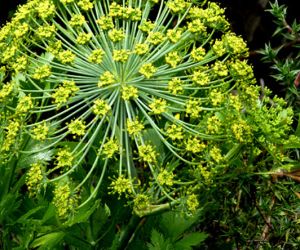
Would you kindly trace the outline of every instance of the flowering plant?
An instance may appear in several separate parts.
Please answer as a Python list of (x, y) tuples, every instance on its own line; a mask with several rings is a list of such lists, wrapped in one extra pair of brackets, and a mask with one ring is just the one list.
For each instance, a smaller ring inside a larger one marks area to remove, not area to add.
[[(265, 158), (261, 167), (281, 168), (286, 160), (282, 147), (288, 138), (293, 113), (290, 108), (285, 108), (285, 102), (277, 97), (270, 99), (270, 90), (256, 87), (252, 67), (247, 63), (248, 50), (244, 41), (229, 30), (229, 24), (224, 15), (224, 10), (214, 3), (201, 6), (182, 0), (157, 1), (153, 0), (120, 2), (113, 1), (65, 0), (31, 0), (20, 7), (12, 20), (0, 30), (1, 74), (0, 98), (1, 102), (1, 165), (13, 160), (34, 155), (34, 161), (23, 165), (29, 196), (36, 197), (47, 191), (49, 186), (54, 187), (53, 202), (60, 217), (64, 218), (97, 197), (105, 182), (110, 181), (108, 192), (112, 195), (125, 196), (137, 215), (142, 216), (177, 206), (189, 213), (194, 213), (200, 205), (202, 192), (213, 187), (220, 177), (238, 166), (244, 165), (248, 172), (258, 159)], [(28, 148), (32, 143), (40, 146)]]

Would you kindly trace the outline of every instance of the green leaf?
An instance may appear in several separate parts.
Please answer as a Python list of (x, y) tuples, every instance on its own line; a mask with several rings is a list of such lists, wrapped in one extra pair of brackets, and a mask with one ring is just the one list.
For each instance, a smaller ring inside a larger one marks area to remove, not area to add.
[(65, 233), (63, 232), (54, 232), (42, 236), (33, 241), (33, 243), (29, 246), (32, 248), (40, 247), (37, 249), (55, 249), (55, 245), (56, 246), (61, 242), (65, 235)]
[(87, 222), (89, 218), (99, 206), (100, 202), (99, 200), (95, 202), (94, 203), (92, 206), (87, 206), (89, 205), (84, 206), (77, 211), (71, 219), (67, 221), (64, 225), (69, 226), (71, 226), (77, 223)]
[(174, 249), (174, 248), (171, 243), (169, 239), (165, 239), (162, 234), (160, 234), (157, 230), (153, 229), (151, 233), (151, 243), (148, 243), (147, 246), (149, 250), (170, 250)]
[(178, 250), (188, 250), (192, 249), (193, 246), (197, 246), (206, 239), (208, 235), (204, 233), (196, 232), (195, 233), (191, 233), (187, 235), (183, 238), (177, 242), (175, 244), (175, 249)]
[(46, 208), (44, 207), (46, 206), (39, 206), (30, 210), (25, 214), (18, 219), (17, 221), (18, 223), (22, 223), (26, 224), (26, 223), (28, 219), (29, 218), (36, 213), (42, 209)]

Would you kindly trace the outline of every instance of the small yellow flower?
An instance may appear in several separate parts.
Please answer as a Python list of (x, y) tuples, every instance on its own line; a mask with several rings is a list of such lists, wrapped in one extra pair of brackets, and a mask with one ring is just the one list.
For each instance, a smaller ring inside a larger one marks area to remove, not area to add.
[(140, 133), (144, 128), (144, 126), (140, 121), (136, 120), (131, 121), (130, 119), (127, 119), (126, 128), (127, 126), (127, 131), (129, 135), (136, 135)]
[(46, 78), (50, 76), (51, 74), (51, 67), (48, 65), (44, 65), (36, 68), (35, 69), (34, 73), (32, 77), (37, 80), (41, 80)]
[(57, 168), (61, 168), (63, 167), (70, 168), (73, 164), (74, 157), (73, 156), (73, 152), (72, 152), (67, 148), (63, 148), (65, 149), (60, 149), (57, 154), (56, 158), (57, 162), (56, 164)]
[(177, 43), (180, 39), (182, 34), (182, 30), (180, 29), (169, 29), (167, 32), (167, 38), (173, 43)]
[(114, 27), (113, 19), (111, 17), (107, 16), (103, 16), (99, 18), (96, 22), (98, 25), (99, 23), (99, 25), (102, 30), (106, 30), (113, 29)]
[(208, 74), (204, 72), (199, 70), (198, 72), (198, 70), (193, 72), (192, 81), (196, 84), (201, 86), (205, 86), (206, 85), (210, 82), (210, 78)]
[(85, 134), (86, 124), (85, 126), (85, 121), (77, 119), (76, 120), (72, 120), (67, 126), (68, 126), (68, 131), (72, 134), (76, 136), (76, 135), (79, 136), (83, 136)]
[(83, 45), (87, 44), (91, 39), (93, 35), (90, 33), (88, 33), (80, 32), (78, 35), (76, 40), (78, 44)]
[(73, 27), (80, 27), (84, 24), (85, 24), (86, 21), (84, 16), (81, 14), (74, 14), (69, 22), (70, 26)]
[(123, 30), (113, 29), (109, 31), (108, 34), (109, 37), (112, 42), (118, 42), (124, 39), (125, 35), (124, 36)]
[(195, 118), (199, 117), (199, 113), (202, 111), (201, 102), (200, 100), (194, 99), (189, 99), (186, 103), (186, 114), (188, 114), (191, 116), (189, 117)]
[(183, 86), (182, 86), (184, 82), (179, 78), (177, 77), (175, 77), (171, 79), (172, 80), (168, 82), (168, 89), (171, 93), (175, 95), (182, 92), (183, 90)]
[(138, 147), (138, 152), (141, 159), (142, 160), (147, 163), (152, 164), (156, 163), (156, 160), (157, 154), (154, 149), (152, 145), (146, 144), (148, 145), (142, 145)]
[(149, 106), (152, 112), (157, 115), (166, 112), (167, 107), (167, 103), (166, 100), (159, 98), (161, 99), (154, 99), (152, 103), (149, 104)]
[(97, 64), (101, 64), (103, 59), (104, 51), (101, 49), (95, 49), (95, 51), (94, 49), (90, 55), (89, 54), (88, 60), (89, 62)]
[(148, 79), (153, 76), (153, 75), (157, 70), (157, 68), (152, 65), (154, 64), (150, 63), (145, 63), (147, 64), (143, 64), (140, 69), (139, 72), (140, 73), (143, 75)]
[(56, 185), (54, 192), (53, 204), (54, 204), (57, 210), (58, 214), (58, 216), (62, 218), (67, 218), (68, 214), (74, 211), (78, 204), (78, 196), (72, 193), (71, 189), (68, 183), (64, 183), (66, 184), (60, 184)]
[(165, 40), (165, 35), (163, 33), (159, 32), (149, 32), (149, 36), (148, 36), (147, 40), (150, 44), (157, 45), (161, 43)]
[(141, 55), (146, 54), (149, 50), (149, 45), (144, 43), (140, 43), (135, 45), (134, 53), (138, 54), (136, 55)]
[(182, 140), (184, 138), (183, 129), (182, 127), (175, 124), (172, 124), (172, 125), (168, 127), (166, 131), (169, 137), (173, 140)]
[(195, 137), (193, 138), (189, 138), (186, 143), (186, 150), (189, 152), (191, 152), (195, 154), (200, 152), (204, 150), (206, 147), (206, 145), (197, 138)]
[(195, 194), (192, 194), (188, 195), (186, 203), (187, 207), (187, 209), (190, 211), (188, 212), (194, 213), (196, 212), (198, 207), (199, 207), (199, 202), (196, 195)]
[(154, 29), (155, 25), (156, 24), (154, 24), (150, 21), (143, 21), (139, 26), (138, 28), (142, 31), (148, 33), (152, 31)]
[(135, 99), (138, 98), (138, 89), (136, 87), (132, 86), (123, 86), (122, 89), (122, 96), (123, 100)]
[(174, 182), (174, 175), (173, 173), (168, 171), (165, 169), (163, 169), (157, 176), (157, 180), (160, 185), (173, 186)]
[(29, 195), (30, 197), (34, 197), (35, 196), (39, 193), (42, 186), (43, 177), (43, 173), (42, 170), (43, 166), (39, 163), (32, 163), (29, 170), (27, 173), (25, 181), (28, 189)]
[(16, 108), (16, 113), (21, 113), (25, 114), (26, 113), (31, 109), (34, 107), (33, 102), (33, 101), (30, 95), (26, 96), (24, 96), (20, 98)]
[(82, 10), (87, 11), (91, 10), (93, 7), (93, 3), (88, 0), (81, 0), (77, 3), (78, 5)]
[(115, 153), (119, 150), (119, 146), (117, 142), (115, 140), (111, 139), (108, 141), (103, 145), (102, 154), (104, 154), (107, 159), (112, 158)]
[(181, 57), (179, 55), (177, 51), (173, 51), (173, 52), (168, 53), (165, 58), (166, 63), (170, 65), (171, 65), (172, 68), (175, 68), (181, 60)]
[(122, 175), (119, 175), (117, 179), (112, 181), (110, 185), (110, 189), (112, 189), (111, 193), (113, 194), (117, 194), (120, 196), (123, 194), (125, 194), (125, 196), (129, 196), (127, 195), (132, 194), (132, 184), (131, 180)]
[(120, 50), (114, 50), (113, 53), (113, 60), (117, 62), (121, 62), (123, 63), (127, 61), (130, 54), (130, 51), (128, 50), (122, 49)]
[(116, 82), (114, 75), (110, 72), (109, 71), (105, 71), (100, 77), (99, 79), (98, 86), (99, 88), (113, 84)]
[(42, 122), (44, 123), (40, 123), (35, 126), (32, 130), (32, 138), (36, 140), (42, 141), (46, 139), (49, 132), (49, 128), (46, 123), (47, 122)]
[(94, 114), (99, 115), (97, 116), (102, 117), (106, 115), (111, 109), (110, 105), (104, 100), (100, 99), (96, 99), (98, 100), (94, 101), (94, 104), (92, 109), (93, 109)]
[(204, 59), (204, 58), (206, 54), (206, 52), (204, 48), (200, 47), (198, 48), (194, 48), (191, 53), (191, 57), (197, 62), (199, 62)]

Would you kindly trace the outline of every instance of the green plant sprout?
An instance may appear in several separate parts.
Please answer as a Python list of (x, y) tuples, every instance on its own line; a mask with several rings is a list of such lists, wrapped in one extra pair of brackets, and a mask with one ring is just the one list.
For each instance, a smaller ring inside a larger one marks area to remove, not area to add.
[[(63, 217), (93, 200), (98, 195), (105, 180), (110, 180), (109, 190), (111, 194), (126, 197), (137, 215), (142, 216), (180, 205), (186, 213), (194, 213), (200, 205), (201, 194), (200, 190), (210, 188), (220, 175), (234, 167), (237, 158), (248, 156), (253, 158), (261, 156), (263, 147), (272, 157), (272, 165), (279, 168), (285, 160), (281, 146), (288, 137), (293, 114), (282, 99), (276, 97), (272, 100), (268, 97), (269, 91), (265, 88), (262, 93), (256, 85), (252, 68), (247, 62), (248, 50), (244, 40), (229, 30), (229, 24), (224, 15), (224, 10), (215, 3), (198, 6), (189, 1), (179, 0), (160, 1), (152, 0), (131, 0), (127, 1), (89, 0), (32, 0), (19, 7), (13, 19), (0, 30), (1, 75), (3, 82), (0, 89), (2, 134), (1, 146), (1, 161), (8, 161), (16, 157), (32, 155), (51, 150), (51, 159), (46, 160), (40, 159), (27, 167), (26, 182), (30, 196), (35, 197), (50, 185), (54, 186), (53, 199), (59, 215)], [(20, 148), (33, 140), (40, 146), (30, 150)]]

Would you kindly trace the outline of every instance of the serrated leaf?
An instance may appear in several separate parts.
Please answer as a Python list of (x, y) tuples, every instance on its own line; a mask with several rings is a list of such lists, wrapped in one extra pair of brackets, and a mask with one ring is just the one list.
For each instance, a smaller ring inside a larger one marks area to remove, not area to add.
[(196, 233), (191, 233), (187, 235), (183, 238), (177, 242), (176, 241), (175, 248), (177, 250), (192, 250), (193, 245), (194, 246), (199, 246), (201, 242), (203, 242), (208, 236), (207, 234), (198, 232), (194, 232)]
[(147, 246), (149, 250), (173, 250), (174, 248), (171, 243), (169, 239), (165, 239), (163, 235), (156, 230), (154, 228), (151, 233), (151, 243), (148, 243)]
[(32, 248), (45, 249), (55, 249), (55, 246), (61, 242), (65, 235), (65, 233), (63, 232), (54, 232), (42, 236), (33, 241), (31, 245), (29, 246)]

